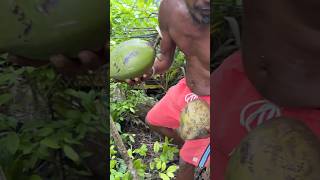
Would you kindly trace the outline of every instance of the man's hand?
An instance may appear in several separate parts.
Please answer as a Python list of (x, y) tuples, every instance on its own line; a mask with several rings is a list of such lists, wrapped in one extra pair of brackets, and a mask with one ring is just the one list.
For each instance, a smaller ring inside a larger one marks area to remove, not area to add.
[(155, 70), (153, 66), (152, 68), (148, 70), (144, 73), (142, 77), (136, 77), (132, 79), (127, 79), (124, 81), (131, 85), (138, 84), (148, 79), (154, 75), (155, 74)]
[[(78, 57), (76, 58), (69, 58), (61, 54), (54, 55), (49, 58), (50, 63), (57, 69), (57, 71), (63, 74), (68, 75), (76, 75), (88, 73), (88, 71), (97, 69), (101, 66), (106, 63), (105, 54), (104, 56), (104, 51), (94, 52), (86, 50), (85, 50), (78, 53)], [(9, 55), (8, 60), (16, 64), (23, 66), (32, 66), (37, 67), (48, 64), (48, 61), (42, 61), (29, 59), (22, 57), (13, 55)]]

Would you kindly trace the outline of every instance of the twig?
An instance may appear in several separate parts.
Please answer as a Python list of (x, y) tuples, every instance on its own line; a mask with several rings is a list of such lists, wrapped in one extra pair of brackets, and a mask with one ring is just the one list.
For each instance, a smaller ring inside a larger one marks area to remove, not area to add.
[(60, 178), (61, 180), (65, 180), (66, 179), (66, 175), (64, 165), (64, 161), (62, 155), (63, 157), (62, 152), (60, 149), (58, 152), (59, 163), (60, 169)]
[(113, 39), (120, 39), (135, 38), (151, 38), (156, 36), (158, 34), (156, 33), (150, 33), (152, 34), (139, 35), (133, 36), (135, 35), (131, 36), (121, 36), (113, 37)]
[(157, 33), (157, 36), (154, 42), (153, 46), (154, 50), (158, 44), (159, 44), (162, 37), (162, 35), (159, 27), (157, 25), (156, 29)]
[(6, 177), (3, 171), (1, 165), (0, 167), (0, 180), (6, 180)]
[(139, 179), (136, 171), (134, 168), (133, 163), (130, 157), (128, 156), (126, 147), (125, 146), (119, 133), (118, 132), (113, 120), (112, 116), (110, 114), (110, 125), (111, 135), (113, 138), (116, 145), (118, 149), (120, 154), (126, 163), (129, 171), (130, 171), (133, 177), (133, 180), (137, 180)]

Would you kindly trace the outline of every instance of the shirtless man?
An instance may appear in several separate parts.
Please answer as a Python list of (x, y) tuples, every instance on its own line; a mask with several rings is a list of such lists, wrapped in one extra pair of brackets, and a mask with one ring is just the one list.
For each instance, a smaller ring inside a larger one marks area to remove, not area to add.
[(214, 107), (211, 115), (214, 129), (213, 140), (214, 144), (213, 179), (218, 180), (223, 180), (230, 153), (236, 147), (246, 134), (262, 122), (280, 116), (290, 117), (303, 121), (320, 139), (320, 94), (320, 63), (319, 59), (320, 45), (320, 24), (318, 19), (320, 15), (320, 1), (314, 0), (307, 1), (251, 0), (244, 0), (243, 42), (242, 47), (242, 52), (237, 52), (225, 60), (221, 66), (213, 72), (211, 91)]
[(180, 152), (180, 156), (185, 163), (180, 168), (178, 179), (193, 179), (194, 166), (203, 166), (209, 162), (208, 157), (204, 157), (200, 164), (201, 158), (205, 151), (210, 148), (209, 145), (210, 139), (208, 138), (183, 142), (175, 130), (179, 127), (180, 112), (187, 102), (195, 98), (200, 98), (210, 102), (210, 11), (210, 0), (162, 0), (159, 12), (159, 21), (162, 38), (160, 45), (161, 54), (155, 61), (152, 69), (145, 74), (142, 78), (136, 78), (132, 80), (127, 80), (128, 83), (139, 82), (147, 78), (156, 73), (163, 73), (169, 69), (174, 59), (174, 54), (177, 46), (185, 55), (187, 60), (186, 73), (186, 77), (176, 85), (170, 88), (165, 97), (152, 108), (145, 119), (152, 129), (164, 135), (174, 139), (182, 148)]

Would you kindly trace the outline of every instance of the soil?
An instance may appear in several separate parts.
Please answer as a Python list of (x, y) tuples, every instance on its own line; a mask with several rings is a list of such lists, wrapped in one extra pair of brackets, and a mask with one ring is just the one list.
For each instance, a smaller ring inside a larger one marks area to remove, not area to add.
[[(165, 140), (160, 135), (150, 130), (143, 120), (140, 119), (141, 122), (129, 121), (124, 127), (123, 131), (131, 134), (135, 134), (135, 143), (132, 144), (133, 148), (133, 149), (138, 148), (143, 144), (147, 145), (148, 150), (147, 154), (143, 160), (144, 164), (148, 164), (155, 158), (159, 156), (157, 154), (153, 152), (153, 146), (154, 142), (159, 141), (157, 142), (162, 142)], [(195, 180), (210, 180), (209, 175), (210, 172), (205, 169), (203, 169), (197, 168), (195, 172)], [(178, 155), (176, 156), (175, 156), (173, 161), (166, 165), (170, 166), (174, 164), (179, 165), (179, 159)], [(148, 174), (150, 175), (144, 179), (152, 180), (159, 179), (161, 178), (153, 178), (159, 175), (157, 174)]]

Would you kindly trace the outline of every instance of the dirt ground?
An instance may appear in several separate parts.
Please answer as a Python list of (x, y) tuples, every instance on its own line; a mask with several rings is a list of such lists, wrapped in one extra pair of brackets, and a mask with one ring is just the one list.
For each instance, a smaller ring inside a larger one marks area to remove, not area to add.
[[(143, 121), (141, 119), (141, 122), (135, 123), (136, 122), (127, 123), (124, 130), (125, 132), (135, 134), (135, 143), (133, 144), (133, 148), (139, 148), (142, 144), (146, 144), (149, 151), (148, 151), (147, 155), (143, 161), (147, 164), (152, 161), (152, 159), (158, 156), (153, 152), (153, 146), (154, 142), (158, 141), (160, 142), (165, 140), (157, 133), (151, 131)], [(209, 176), (210, 172), (205, 169), (203, 169), (197, 168), (195, 172), (195, 180), (210, 180)], [(172, 165), (173, 163), (177, 165), (179, 164), (179, 158), (180, 157), (176, 156), (173, 161), (168, 165)], [(152, 178), (158, 175), (156, 174), (151, 174), (149, 178), (145, 178), (150, 180), (161, 179), (159, 178)]]

